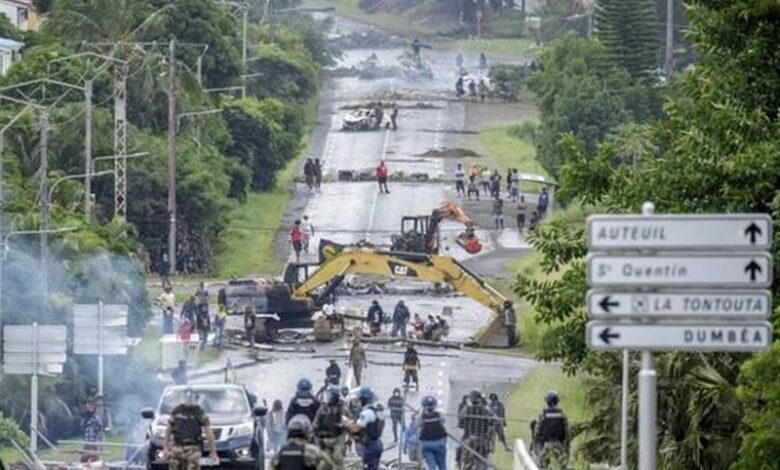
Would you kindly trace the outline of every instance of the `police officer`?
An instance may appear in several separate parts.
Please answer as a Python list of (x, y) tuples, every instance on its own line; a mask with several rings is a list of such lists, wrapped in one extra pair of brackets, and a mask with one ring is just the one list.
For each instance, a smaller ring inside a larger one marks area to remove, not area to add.
[(286, 423), (290, 422), (292, 418), (298, 415), (303, 415), (307, 417), (310, 423), (313, 421), (319, 407), (320, 403), (311, 392), (312, 388), (311, 382), (305, 378), (298, 381), (296, 393), (290, 402), (286, 411)]
[(337, 468), (342, 468), (345, 453), (346, 435), (346, 429), (344, 425), (344, 420), (351, 416), (340, 396), (340, 391), (338, 387), (331, 385), (326, 392), (328, 398), (321, 405), (317, 412), (313, 425), (315, 435), (321, 449), (328, 453)]
[(405, 428), (404, 417), (404, 413), (405, 401), (399, 388), (395, 388), (392, 395), (388, 400), (387, 406), (390, 413), (392, 424), (392, 429), (394, 437), (394, 442), (398, 442), (398, 435), (399, 429), (402, 434)]
[(464, 449), (463, 457), (464, 469), (478, 469), (485, 468), (484, 461), (489, 461), (496, 417), (488, 407), (484, 398), (478, 390), (473, 390), (469, 395), (468, 404), (459, 413), (459, 423), (464, 431), (464, 442), (469, 449)]
[(368, 387), (362, 387), (359, 392), (359, 397), (362, 407), (361, 411), (357, 420), (346, 424), (347, 430), (351, 433), (357, 435), (362, 442), (363, 449), (362, 454), (363, 470), (378, 470), (381, 456), (383, 451), (383, 444), (381, 440), (385, 422), (384, 409), (381, 404), (376, 403), (376, 396), (372, 389)]
[(325, 372), (326, 374), (327, 383), (331, 385), (338, 386), (340, 381), (341, 374), (341, 370), (337, 364), (336, 360), (330, 360), (330, 365), (327, 367)]
[(326, 453), (308, 442), (311, 429), (310, 423), (306, 417), (301, 415), (294, 418), (288, 423), (288, 440), (273, 457), (271, 461), (271, 470), (329, 470), (338, 468)]
[(410, 382), (413, 381), (415, 385), (415, 389), (419, 391), (419, 384), (418, 371), (421, 367), (421, 365), (417, 351), (412, 344), (408, 344), (404, 357), (404, 361), (402, 366), (404, 371), (404, 387), (408, 389), (410, 386)]
[(548, 466), (553, 456), (559, 462), (564, 464), (568, 463), (569, 449), (569, 435), (568, 422), (566, 416), (558, 406), (559, 400), (558, 392), (551, 390), (546, 393), (544, 398), (546, 407), (539, 416), (538, 420), (531, 423), (534, 453), (538, 455), (543, 466)]
[[(163, 460), (169, 460), (169, 470), (200, 470), (202, 453), (202, 437), (205, 433), (209, 447), (209, 458), (215, 462), (219, 462), (216, 450), (215, 438), (211, 428), (209, 419), (202, 408), (196, 402), (196, 397), (193, 389), (187, 388), (185, 392), (186, 402), (178, 405), (172, 410), (165, 432), (163, 442)], [(173, 447), (170, 449), (171, 435), (173, 436)]]
[(432, 396), (426, 396), (422, 401), (422, 410), (419, 437), (422, 455), (428, 470), (447, 470), (447, 432), (444, 423), (444, 418), (442, 414), (436, 410), (437, 404), (437, 400)]
[(502, 443), (506, 451), (510, 451), (509, 447), (508, 447), (505, 435), (506, 419), (506, 412), (504, 404), (498, 399), (497, 393), (491, 393), (489, 397), (489, 406), (498, 419), (495, 423), (494, 429), (495, 429), (497, 439)]

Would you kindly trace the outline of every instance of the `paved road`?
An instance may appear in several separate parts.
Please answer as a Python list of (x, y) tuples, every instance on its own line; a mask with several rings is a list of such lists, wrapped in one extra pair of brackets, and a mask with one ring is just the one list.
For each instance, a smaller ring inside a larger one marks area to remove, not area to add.
[[(341, 132), (341, 119), (345, 113), (344, 106), (374, 100), (392, 92), (406, 95), (434, 97), (445, 96), (451, 88), (455, 53), (434, 51), (429, 54), (435, 65), (435, 80), (427, 82), (403, 83), (390, 79), (368, 81), (351, 78), (333, 78), (326, 82), (317, 125), (313, 135), (309, 156), (323, 160), (326, 176), (321, 191), (309, 194), (308, 201), (300, 215), (309, 214), (317, 231), (313, 247), (321, 236), (341, 243), (352, 243), (364, 239), (376, 244), (389, 243), (390, 235), (399, 230), (401, 215), (426, 215), (442, 202), (452, 197), (450, 185), (441, 183), (390, 183), (391, 194), (379, 194), (374, 182), (337, 182), (338, 170), (372, 169), (384, 158), (392, 172), (422, 172), (439, 179), (450, 173), (454, 162), (420, 156), (429, 150), (460, 146), (458, 131), (465, 127), (465, 111), (463, 103), (441, 99), (428, 100), (432, 106), (424, 108), (417, 106), (417, 99), (395, 101), (401, 106), (398, 131)], [(533, 361), (514, 357), (488, 354), (481, 352), (422, 348), (421, 391), (409, 393), (409, 403), (418, 406), (421, 398), (428, 394), (436, 396), (449, 413), (454, 413), (461, 396), (472, 388), (507, 390), (534, 365)], [(354, 385), (353, 376), (346, 373), (347, 344), (339, 341), (328, 344), (312, 344), (317, 353), (262, 353), (265, 362), (238, 371), (238, 379), (260, 396), (270, 400), (280, 398), (287, 403), (299, 379), (306, 377), (317, 385), (321, 384), (328, 358), (337, 358), (344, 369), (347, 385)], [(384, 309), (390, 312), (397, 301), (403, 297), (413, 312), (438, 314), (446, 307), (453, 307), (451, 339), (467, 339), (486, 323), (491, 315), (480, 304), (463, 297), (427, 297), (411, 294), (406, 296), (386, 295), (378, 298)], [(403, 352), (399, 346), (370, 346), (368, 353), (369, 365), (363, 382), (374, 387), (383, 403), (400, 384)], [(364, 309), (372, 298), (365, 296), (340, 298), (338, 307), (346, 309)], [(348, 64), (360, 60), (375, 51), (353, 50), (344, 58)], [(508, 244), (518, 243), (518, 236), (507, 232), (500, 236), (484, 237), (489, 252), (493, 239), (509, 238)], [(233, 351), (226, 354), (236, 363), (246, 361), (249, 352)], [(400, 50), (377, 51), (382, 60), (390, 60), (400, 54)], [(457, 245), (451, 244), (449, 252), (460, 259), (468, 257)], [(455, 233), (458, 225), (444, 224), (444, 234)], [(384, 442), (392, 442), (392, 435), (388, 426)], [(314, 260), (313, 250), (303, 258)]]

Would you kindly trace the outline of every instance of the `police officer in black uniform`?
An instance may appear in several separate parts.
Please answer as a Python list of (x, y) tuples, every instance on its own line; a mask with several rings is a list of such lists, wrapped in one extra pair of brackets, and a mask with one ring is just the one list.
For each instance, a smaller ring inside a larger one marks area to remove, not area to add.
[(326, 453), (308, 442), (311, 428), (310, 423), (304, 415), (297, 415), (288, 424), (288, 440), (271, 459), (271, 470), (329, 470), (338, 468)]
[(331, 360), (329, 365), (325, 370), (327, 382), (328, 384), (338, 386), (340, 381), (341, 374), (341, 370), (335, 360)]
[(569, 430), (567, 418), (563, 412), (558, 406), (559, 402), (558, 392), (551, 390), (546, 393), (544, 398), (546, 407), (539, 416), (538, 421), (531, 422), (531, 427), (533, 438), (532, 450), (538, 457), (543, 466), (547, 466), (552, 458), (565, 465), (568, 461), (569, 451)]
[(422, 401), (422, 412), (420, 416), (420, 426), (419, 437), (422, 456), (426, 464), (428, 470), (447, 470), (447, 440), (448, 434), (444, 424), (444, 417), (437, 409), (437, 400), (432, 396), (427, 396)]
[(290, 402), (286, 411), (285, 422), (289, 423), (292, 418), (298, 415), (303, 415), (307, 417), (310, 423), (313, 422), (320, 404), (319, 402), (311, 392), (312, 386), (311, 382), (306, 379), (302, 379), (298, 382), (296, 393)]

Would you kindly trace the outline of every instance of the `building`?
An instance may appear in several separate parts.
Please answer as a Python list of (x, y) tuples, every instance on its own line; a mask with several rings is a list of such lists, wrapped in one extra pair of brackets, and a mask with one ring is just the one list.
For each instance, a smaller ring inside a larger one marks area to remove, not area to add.
[(9, 39), (0, 37), (0, 77), (6, 74), (12, 63), (20, 57), (20, 51), (24, 45), (23, 43)]
[(38, 30), (39, 20), (37, 11), (34, 6), (32, 0), (0, 0), (0, 13), (8, 17), (12, 24), (21, 30)]

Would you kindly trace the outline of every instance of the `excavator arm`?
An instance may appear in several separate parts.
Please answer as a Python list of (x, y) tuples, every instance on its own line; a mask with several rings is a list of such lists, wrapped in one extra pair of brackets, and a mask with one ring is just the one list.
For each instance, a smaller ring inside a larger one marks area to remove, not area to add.
[[(456, 290), (487, 307), (495, 314), (501, 312), (506, 298), (500, 293), (452, 257), (441, 255), (376, 251), (365, 249), (341, 252), (325, 261), (316, 271), (293, 290), (293, 298), (310, 299), (315, 289), (330, 284), (326, 290), (328, 294), (349, 274), (378, 275), (395, 279), (406, 279), (448, 284)], [(320, 294), (320, 298), (326, 297)]]

